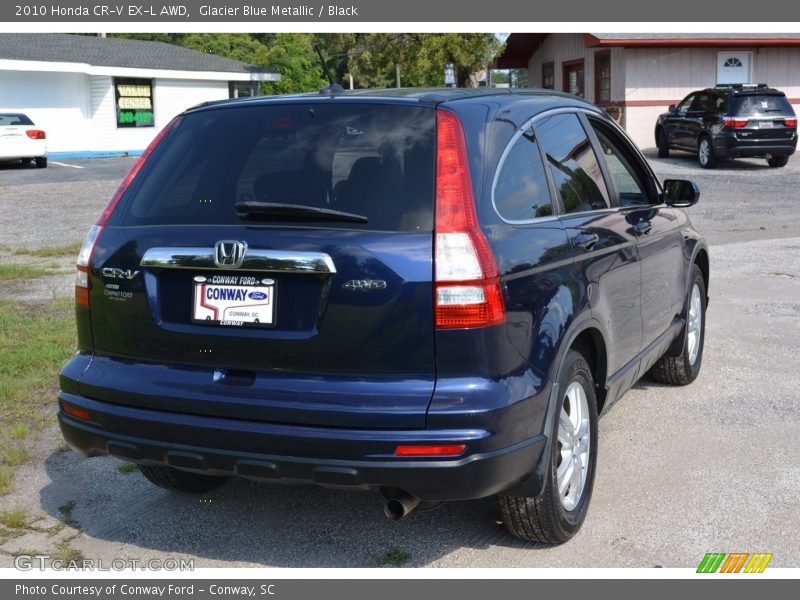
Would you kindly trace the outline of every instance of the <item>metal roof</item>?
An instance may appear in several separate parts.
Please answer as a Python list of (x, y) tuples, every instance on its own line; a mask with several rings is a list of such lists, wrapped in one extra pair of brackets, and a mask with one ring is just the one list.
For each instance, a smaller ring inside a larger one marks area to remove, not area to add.
[(245, 74), (258, 74), (275, 73), (275, 71), (246, 63), (161, 42), (146, 41), (68, 34), (18, 33), (0, 33), (0, 60), (7, 60), (87, 64), (98, 67), (108, 67), (165, 70), (217, 72)]

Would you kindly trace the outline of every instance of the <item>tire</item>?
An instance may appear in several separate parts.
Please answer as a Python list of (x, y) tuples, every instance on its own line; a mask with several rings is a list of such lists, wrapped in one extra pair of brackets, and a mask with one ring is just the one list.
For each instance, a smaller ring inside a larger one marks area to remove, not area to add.
[(786, 155), (782, 156), (773, 156), (766, 160), (769, 166), (775, 168), (780, 168), (785, 166), (788, 162), (789, 157)]
[(203, 493), (216, 489), (225, 483), (228, 479), (227, 477), (207, 475), (184, 471), (161, 465), (139, 465), (139, 469), (150, 482), (158, 486), (171, 491), (185, 493)]
[(670, 154), (669, 144), (667, 140), (665, 131), (661, 128), (658, 128), (656, 135), (656, 140), (658, 151), (658, 158), (668, 158)]
[[(503, 522), (511, 534), (523, 540), (551, 544), (565, 543), (578, 532), (587, 514), (593, 488), (597, 450), (597, 410), (594, 384), (590, 368), (583, 356), (571, 349), (565, 358), (559, 377), (559, 388), (562, 392), (556, 410), (551, 437), (549, 463), (544, 486), (540, 494), (535, 497), (498, 496), (500, 514)], [(579, 441), (569, 450), (565, 442), (574, 440), (575, 424), (577, 418)], [(576, 468), (580, 469), (574, 478), (568, 477), (568, 467), (571, 463), (574, 474)], [(567, 493), (559, 493), (559, 481)], [(566, 472), (559, 474), (563, 464)]]
[(36, 157), (34, 160), (37, 168), (46, 168), (47, 166), (47, 157)]
[(703, 135), (698, 142), (698, 160), (702, 168), (710, 169), (716, 166), (717, 160), (711, 139), (707, 136)]
[(691, 273), (691, 286), (687, 296), (686, 307), (686, 322), (682, 334), (683, 339), (681, 353), (677, 356), (670, 356), (666, 355), (660, 358), (652, 368), (650, 374), (653, 379), (659, 382), (671, 385), (688, 385), (696, 379), (700, 371), (702, 363), (706, 317), (706, 289), (702, 273), (697, 265), (693, 265)]

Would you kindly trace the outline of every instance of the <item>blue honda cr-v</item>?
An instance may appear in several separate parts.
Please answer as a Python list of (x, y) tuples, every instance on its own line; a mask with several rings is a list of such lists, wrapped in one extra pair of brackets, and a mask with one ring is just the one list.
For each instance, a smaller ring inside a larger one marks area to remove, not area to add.
[(61, 371), (59, 420), (70, 446), (89, 456), (109, 454), (135, 463), (153, 483), (176, 491), (207, 492), (232, 476), (381, 490), (388, 516), (400, 518), (422, 501), (473, 499), (498, 494), (502, 517), (514, 536), (557, 544), (573, 537), (584, 519), (591, 496), (597, 456), (597, 417), (646, 372), (667, 383), (688, 384), (701, 366), (709, 271), (707, 247), (680, 208), (696, 203), (699, 192), (692, 182), (672, 180), (661, 185), (638, 150), (607, 114), (580, 99), (550, 91), (466, 90), (403, 90), (234, 100), (202, 105), (184, 112), (162, 131), (132, 169), (89, 234), (78, 259), (76, 289), (78, 352)]

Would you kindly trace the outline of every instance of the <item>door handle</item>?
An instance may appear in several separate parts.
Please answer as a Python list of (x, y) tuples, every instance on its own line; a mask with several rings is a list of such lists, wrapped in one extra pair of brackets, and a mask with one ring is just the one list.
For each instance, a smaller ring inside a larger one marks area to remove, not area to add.
[(591, 232), (585, 232), (585, 231), (578, 234), (573, 240), (575, 245), (586, 251), (590, 251), (599, 240), (599, 236), (595, 233)]
[(639, 221), (634, 227), (634, 230), (637, 236), (642, 236), (640, 235), (648, 234), (652, 228), (652, 223), (648, 220)]

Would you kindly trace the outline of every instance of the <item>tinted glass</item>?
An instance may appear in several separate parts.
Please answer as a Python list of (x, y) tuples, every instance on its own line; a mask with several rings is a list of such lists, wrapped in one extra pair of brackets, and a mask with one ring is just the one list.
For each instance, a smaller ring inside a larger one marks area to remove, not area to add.
[(550, 169), (565, 212), (570, 213), (606, 208), (608, 204), (608, 195), (600, 167), (589, 140), (576, 114), (562, 114), (546, 118), (538, 123), (536, 128), (541, 146)]
[(506, 157), (500, 171), (494, 191), (494, 203), (499, 214), (505, 219), (511, 221), (523, 221), (538, 217), (551, 216), (553, 212), (547, 178), (541, 156), (533, 130), (527, 130), (513, 145)]
[[(111, 224), (139, 225), (152, 224), (235, 224), (244, 222), (236, 215), (236, 202), (260, 202), (299, 205), (353, 213), (367, 217), (367, 224), (324, 221), (324, 226), (405, 231), (431, 231), (433, 227), (435, 112), (426, 108), (392, 105), (332, 103), (247, 106), (204, 111), (185, 116), (179, 126), (159, 145), (114, 214)], [(293, 222), (291, 218), (270, 216), (264, 222)]]
[(628, 151), (620, 140), (612, 132), (604, 132), (602, 126), (593, 125), (602, 149), (608, 169), (619, 197), (619, 205), (626, 206), (646, 205), (650, 203), (644, 187), (641, 182), (641, 176), (632, 165), (631, 158)]
[(4, 113), (0, 115), (0, 126), (19, 125), (33, 125), (33, 123), (26, 115), (19, 113)]
[(733, 113), (738, 116), (750, 116), (762, 114), (778, 114), (793, 115), (794, 113), (790, 103), (785, 96), (779, 95), (746, 95), (733, 97)]

